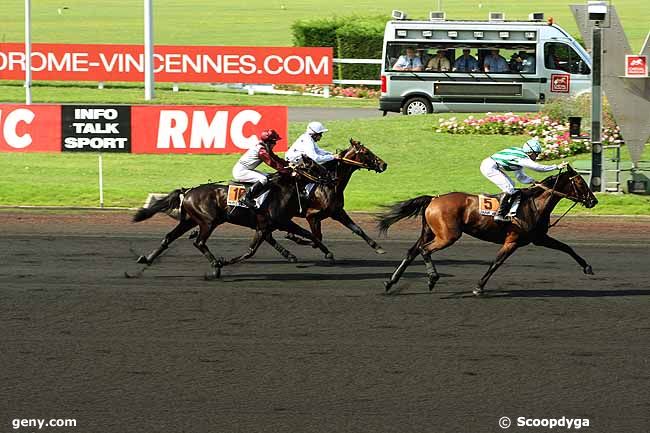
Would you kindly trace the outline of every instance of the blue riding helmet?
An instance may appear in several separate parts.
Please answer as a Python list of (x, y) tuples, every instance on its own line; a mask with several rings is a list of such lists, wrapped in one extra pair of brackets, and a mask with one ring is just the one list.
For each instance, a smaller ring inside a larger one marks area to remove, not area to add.
[(535, 153), (539, 154), (543, 151), (542, 150), (541, 146), (537, 138), (530, 138), (523, 146), (523, 148), (524, 152), (529, 153)]

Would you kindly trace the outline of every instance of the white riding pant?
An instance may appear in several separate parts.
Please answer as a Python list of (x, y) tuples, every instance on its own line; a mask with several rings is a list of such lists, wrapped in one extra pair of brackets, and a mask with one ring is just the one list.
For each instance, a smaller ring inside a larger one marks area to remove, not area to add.
[(488, 157), (481, 162), (480, 169), (481, 173), (489, 180), (499, 187), (504, 192), (510, 195), (514, 194), (516, 190), (513, 181), (499, 169), (497, 163), (492, 158)]
[(268, 182), (268, 177), (264, 173), (254, 170), (247, 169), (240, 164), (237, 163), (233, 168), (232, 173), (234, 179), (239, 182), (253, 183), (258, 182), (265, 184)]

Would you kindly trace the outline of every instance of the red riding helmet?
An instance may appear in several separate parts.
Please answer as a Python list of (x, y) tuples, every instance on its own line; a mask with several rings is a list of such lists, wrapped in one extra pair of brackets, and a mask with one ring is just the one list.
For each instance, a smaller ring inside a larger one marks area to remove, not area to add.
[(282, 137), (273, 129), (267, 129), (261, 132), (260, 139), (261, 141), (267, 143), (274, 143), (282, 139)]

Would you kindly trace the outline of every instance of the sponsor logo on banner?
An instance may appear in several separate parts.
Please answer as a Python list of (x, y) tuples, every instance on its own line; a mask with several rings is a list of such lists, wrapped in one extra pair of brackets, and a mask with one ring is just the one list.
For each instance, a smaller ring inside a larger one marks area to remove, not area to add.
[(61, 139), (61, 109), (59, 105), (40, 106), (36, 105), (6, 105), (0, 104), (0, 151), (5, 152), (59, 152)]
[(114, 152), (130, 152), (131, 146), (131, 106), (79, 106), (63, 105), (62, 110), (62, 121), (61, 128), (62, 140), (61, 145), (63, 151), (91, 151)]
[[(280, 84), (331, 84), (333, 49), (323, 47), (293, 47), (171, 46), (155, 45), (154, 68), (155, 80), (159, 82), (222, 82)], [(57, 44), (33, 44), (31, 59), (34, 80), (119, 81), (144, 81), (144, 51), (142, 45)], [(0, 43), (0, 79), (11, 80), (20, 80), (24, 78), (25, 62), (24, 44), (14, 43)]]
[(626, 55), (626, 77), (648, 77), (648, 57), (645, 55)]
[(132, 153), (178, 153), (207, 154), (241, 153), (260, 141), (258, 135), (263, 129), (273, 128), (284, 138), (276, 144), (274, 150), (279, 152), (287, 150), (287, 107), (267, 106), (257, 107), (235, 106), (132, 106)]
[(570, 75), (566, 74), (551, 74), (551, 92), (564, 93), (570, 93)]

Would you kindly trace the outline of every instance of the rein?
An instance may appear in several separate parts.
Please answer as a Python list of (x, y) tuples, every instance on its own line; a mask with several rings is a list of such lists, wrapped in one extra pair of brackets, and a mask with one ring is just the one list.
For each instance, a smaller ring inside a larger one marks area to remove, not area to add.
[(340, 157), (339, 160), (346, 163), (350, 165), (357, 166), (363, 168), (369, 169), (369, 167), (364, 163), (347, 158), (343, 157)]

